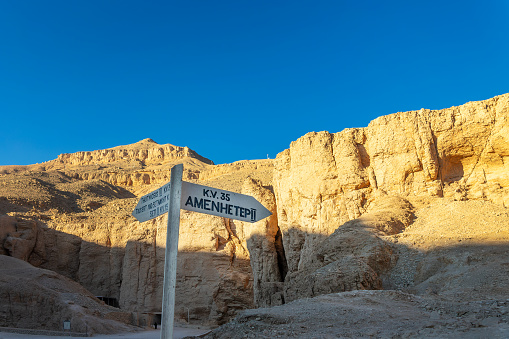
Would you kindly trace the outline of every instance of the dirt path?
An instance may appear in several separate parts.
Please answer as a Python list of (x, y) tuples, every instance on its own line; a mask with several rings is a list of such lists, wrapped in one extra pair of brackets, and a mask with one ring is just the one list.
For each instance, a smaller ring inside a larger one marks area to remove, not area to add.
[[(94, 335), (93, 338), (102, 339), (160, 339), (160, 329), (157, 330), (150, 330), (134, 333), (126, 333), (110, 335)], [(44, 339), (67, 338), (79, 338), (77, 337), (66, 337), (39, 335), (35, 335), (19, 334), (0, 332), (0, 339)], [(173, 339), (178, 339), (190, 336), (199, 336), (210, 331), (206, 329), (188, 328), (174, 328)]]

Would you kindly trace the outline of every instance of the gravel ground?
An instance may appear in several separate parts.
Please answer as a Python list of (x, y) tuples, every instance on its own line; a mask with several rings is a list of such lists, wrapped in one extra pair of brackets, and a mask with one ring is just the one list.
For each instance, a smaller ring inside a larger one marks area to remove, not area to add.
[(314, 298), (298, 300), (281, 306), (244, 311), (232, 321), (214, 330), (204, 337), (210, 339), (281, 338), (445, 338), (509, 338), (509, 332), (509, 300), (494, 300), (470, 302), (459, 302), (429, 296), (425, 297), (394, 291), (353, 291), (319, 296)]

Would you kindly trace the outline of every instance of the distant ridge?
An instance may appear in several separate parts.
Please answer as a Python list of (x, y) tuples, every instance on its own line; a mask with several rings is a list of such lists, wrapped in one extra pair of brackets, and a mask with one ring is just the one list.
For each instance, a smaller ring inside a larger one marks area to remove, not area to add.
[(43, 163), (23, 166), (14, 165), (6, 166), (0, 166), (0, 174), (6, 174), (27, 171), (38, 170), (57, 170), (65, 168), (94, 165), (103, 165), (108, 166), (133, 162), (140, 163), (144, 165), (161, 164), (187, 159), (194, 159), (206, 165), (214, 165), (213, 161), (200, 155), (196, 152), (187, 147), (182, 147), (169, 144), (159, 144), (150, 138), (147, 138), (132, 144), (118, 146), (110, 148), (92, 151), (83, 151), (72, 153), (65, 153), (61, 154), (55, 159)]
[(70, 165), (108, 164), (113, 162), (140, 161), (146, 164), (153, 163), (160, 163), (185, 158), (193, 158), (210, 165), (215, 164), (210, 160), (200, 155), (187, 147), (182, 147), (169, 144), (160, 145), (148, 138), (132, 144), (119, 146), (107, 149), (92, 151), (85, 151), (73, 153), (65, 153), (58, 156), (57, 161), (63, 164)]

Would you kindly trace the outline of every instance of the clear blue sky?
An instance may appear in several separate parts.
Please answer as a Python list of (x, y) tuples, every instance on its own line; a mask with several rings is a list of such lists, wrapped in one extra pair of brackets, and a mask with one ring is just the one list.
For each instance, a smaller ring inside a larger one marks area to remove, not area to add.
[(347, 127), (364, 127), (377, 116), (422, 108), (441, 109), (509, 92), (509, 0), (464, 1), (297, 1), (209, 1), (138, 1), (0, 0), (0, 165), (29, 164), (55, 159), (59, 154), (108, 148), (150, 138), (157, 142), (189, 147), (218, 164), (246, 159), (273, 158), (306, 132), (326, 130), (337, 133)]

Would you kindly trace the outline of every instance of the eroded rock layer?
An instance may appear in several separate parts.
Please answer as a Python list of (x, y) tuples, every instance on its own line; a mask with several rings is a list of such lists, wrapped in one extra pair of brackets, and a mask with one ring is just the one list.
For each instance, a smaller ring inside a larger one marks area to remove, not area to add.
[(278, 213), (278, 224), (283, 234), (283, 240), (290, 273), (303, 269), (304, 259), (311, 256), (323, 237), (327, 237), (343, 224), (364, 214), (379, 190), (394, 195), (409, 196), (426, 195), (464, 200), (471, 199), (483, 199), (505, 206), (509, 205), (508, 147), (509, 95), (505, 94), (485, 101), (471, 102), (461, 106), (436, 111), (422, 110), (394, 114), (377, 118), (365, 128), (348, 129), (334, 134), (327, 132), (310, 133), (291, 143), (290, 148), (279, 154), (276, 159), (274, 179)]
[[(450, 236), (451, 231), (459, 228), (460, 216), (435, 228), (431, 234), (423, 233), (432, 223), (428, 217), (444, 208), (475, 209), (481, 220), (493, 220), (484, 212), (493, 210), (501, 219), (509, 202), (508, 140), (509, 94), (438, 111), (424, 110), (392, 114), (375, 119), (365, 128), (347, 129), (338, 133), (311, 132), (295, 141), (275, 159), (255, 160), (216, 165), (187, 148), (157, 144), (148, 138), (135, 144), (104, 150), (62, 155), (57, 159), (38, 165), (0, 167), (0, 254), (18, 258), (38, 267), (55, 271), (81, 284), (93, 294), (116, 300), (121, 309), (133, 313), (134, 323), (144, 325), (161, 310), (164, 252), (166, 237), (165, 215), (140, 224), (130, 215), (139, 197), (167, 183), (172, 165), (184, 163), (184, 180), (254, 196), (274, 214), (270, 217), (253, 224), (182, 210), (179, 243), (176, 316), (179, 320), (212, 324), (224, 324), (240, 310), (257, 306), (275, 306), (300, 298), (350, 290), (395, 288), (423, 294), (441, 289), (437, 281), (446, 280), (444, 295), (461, 294), (455, 289), (462, 277), (473, 276), (469, 292), (482, 290), (482, 277), (496, 282), (497, 297), (505, 293), (506, 278), (493, 276), (507, 263), (493, 259), (506, 250), (509, 239), (503, 225), (487, 241), (476, 231), (472, 237)], [(495, 267), (481, 269), (476, 263), (487, 264), (481, 251), (490, 251)], [(475, 248), (475, 239), (498, 243)], [(423, 243), (442, 243), (449, 248), (426, 247)]]

